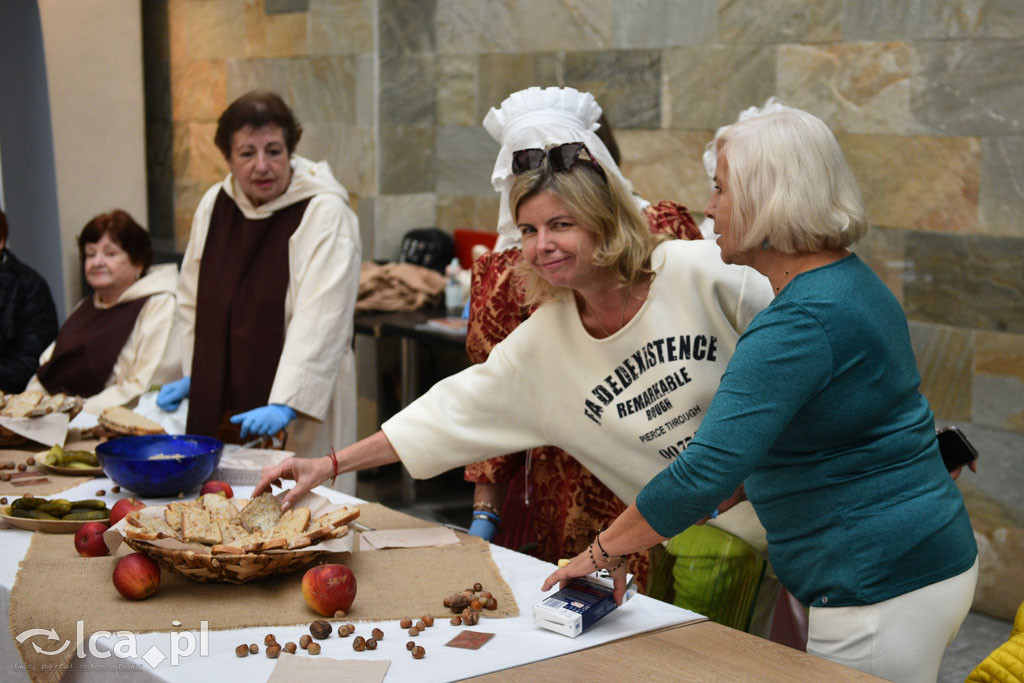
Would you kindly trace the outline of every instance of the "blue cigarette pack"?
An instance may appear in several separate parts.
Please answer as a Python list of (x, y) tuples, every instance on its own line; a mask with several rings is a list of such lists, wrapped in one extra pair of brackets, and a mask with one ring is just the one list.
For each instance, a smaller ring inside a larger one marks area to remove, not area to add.
[[(601, 571), (572, 581), (567, 587), (558, 591), (534, 606), (533, 611), (535, 624), (542, 627), (570, 637), (576, 637), (617, 607), (613, 597), (613, 582), (607, 572)], [(631, 575), (629, 575), (624, 603), (637, 592)]]

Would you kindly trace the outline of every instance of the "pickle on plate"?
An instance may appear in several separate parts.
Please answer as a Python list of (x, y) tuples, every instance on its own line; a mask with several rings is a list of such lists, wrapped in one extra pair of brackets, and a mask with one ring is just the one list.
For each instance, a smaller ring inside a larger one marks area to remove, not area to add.
[(89, 509), (81, 508), (77, 508), (66, 514), (61, 518), (66, 521), (89, 520), (103, 520), (108, 518), (110, 514), (108, 510)]
[(60, 520), (61, 518), (56, 516), (41, 512), (35, 509), (12, 509), (11, 516), (22, 518), (46, 520)]
[(75, 467), (78, 462), (88, 467), (98, 467), (98, 459), (96, 453), (89, 451), (64, 451), (59, 460), (60, 465), (63, 466)]
[(107, 508), (105, 501), (97, 499), (84, 499), (84, 500), (71, 501), (72, 508), (77, 508), (100, 509), (106, 510)]
[(63, 449), (59, 444), (55, 444), (49, 451), (42, 455), (41, 459), (44, 464), (51, 465), (56, 465), (58, 464), (63, 453)]
[(55, 499), (47, 502), (35, 508), (36, 511), (58, 517), (62, 517), (70, 512), (72, 508), (71, 502), (65, 499)]
[(16, 499), (12, 502), (11, 507), (12, 511), (21, 510), (32, 510), (49, 501), (43, 498), (29, 496)]

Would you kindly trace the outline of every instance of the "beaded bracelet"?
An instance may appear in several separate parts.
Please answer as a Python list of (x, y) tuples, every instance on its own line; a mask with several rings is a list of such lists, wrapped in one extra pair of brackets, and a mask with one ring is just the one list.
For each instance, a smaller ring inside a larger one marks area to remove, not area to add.
[(333, 465), (333, 471), (334, 473), (332, 477), (331, 485), (333, 488), (338, 472), (338, 465), (337, 456), (335, 451), (332, 446), (331, 453), (327, 456), (331, 458)]
[(601, 530), (595, 537), (595, 541), (601, 554), (606, 561), (610, 560), (612, 556), (611, 556), (604, 550), (603, 546), (600, 541), (600, 534), (605, 530)]
[[(595, 537), (595, 541), (602, 556), (605, 561), (611, 561), (613, 557), (618, 557), (618, 562), (615, 566), (607, 568), (610, 571), (614, 571), (622, 567), (626, 561), (626, 555), (616, 556), (611, 556), (605, 551), (600, 541), (600, 531)], [(591, 550), (591, 556), (593, 560), (592, 548)], [(593, 546), (594, 542), (590, 545)]]
[(491, 512), (496, 515), (500, 515), (500, 511), (493, 505), (485, 501), (477, 501), (473, 503), (473, 510), (487, 510)]

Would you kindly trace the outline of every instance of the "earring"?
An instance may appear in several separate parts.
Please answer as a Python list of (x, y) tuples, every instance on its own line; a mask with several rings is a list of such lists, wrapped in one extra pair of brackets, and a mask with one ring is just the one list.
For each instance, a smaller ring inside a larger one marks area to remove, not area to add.
[(768, 251), (771, 247), (770, 246), (769, 240), (766, 238), (762, 244), (762, 248), (764, 251)]

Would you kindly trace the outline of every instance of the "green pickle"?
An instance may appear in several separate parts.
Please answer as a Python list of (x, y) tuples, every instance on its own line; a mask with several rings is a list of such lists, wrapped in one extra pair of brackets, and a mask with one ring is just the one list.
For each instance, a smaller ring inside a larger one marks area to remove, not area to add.
[(16, 510), (12, 510), (12, 516), (22, 518), (46, 520), (58, 520), (62, 518), (39, 511), (35, 509), (28, 510), (24, 509), (18, 509)]
[(35, 508), (37, 511), (58, 517), (62, 517), (70, 512), (72, 508), (72, 505), (70, 501), (63, 499), (57, 499), (55, 500), (51, 500)]
[(59, 460), (60, 465), (65, 466), (76, 466), (77, 462), (89, 467), (94, 467), (98, 466), (98, 459), (95, 453), (90, 451), (64, 451)]
[(25, 510), (33, 510), (48, 501), (46, 499), (29, 496), (15, 499), (11, 505), (12, 511)]
[(105, 501), (97, 499), (86, 499), (84, 500), (72, 501), (72, 508), (104, 509), (105, 510), (107, 509)]
[(85, 520), (106, 520), (109, 516), (109, 511), (105, 510), (77, 508), (75, 508), (61, 518), (66, 521)]

